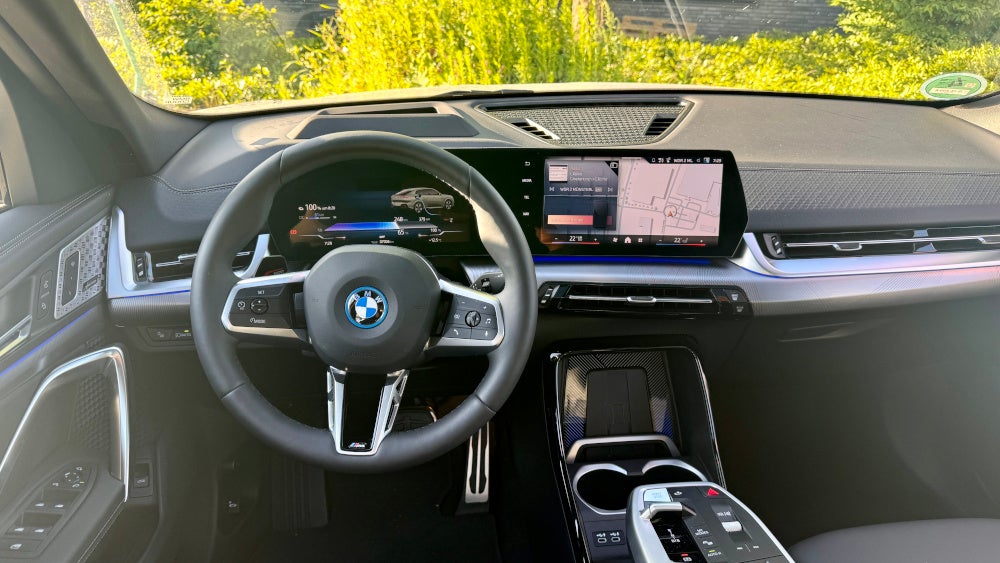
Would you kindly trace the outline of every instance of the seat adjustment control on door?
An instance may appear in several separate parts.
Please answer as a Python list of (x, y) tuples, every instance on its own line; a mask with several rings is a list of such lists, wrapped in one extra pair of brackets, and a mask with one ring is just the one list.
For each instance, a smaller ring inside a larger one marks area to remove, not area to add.
[(685, 563), (703, 563), (712, 562), (743, 563), (756, 562), (787, 563), (791, 559), (759, 519), (745, 506), (719, 486), (711, 483), (686, 483), (643, 486), (635, 489), (629, 500), (627, 530), (628, 543), (633, 556), (637, 562), (669, 561)]

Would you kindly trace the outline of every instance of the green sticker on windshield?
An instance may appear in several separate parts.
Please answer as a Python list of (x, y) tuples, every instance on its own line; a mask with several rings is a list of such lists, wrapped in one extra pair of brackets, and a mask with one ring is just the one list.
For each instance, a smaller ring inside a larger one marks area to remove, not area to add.
[(930, 79), (921, 86), (921, 93), (928, 98), (938, 100), (951, 100), (965, 98), (980, 94), (986, 89), (989, 83), (984, 77), (970, 73), (959, 72), (943, 74)]

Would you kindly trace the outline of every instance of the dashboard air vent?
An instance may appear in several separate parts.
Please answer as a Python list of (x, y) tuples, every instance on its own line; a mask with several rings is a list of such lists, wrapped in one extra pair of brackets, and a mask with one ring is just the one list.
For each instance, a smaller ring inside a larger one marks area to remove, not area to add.
[(772, 258), (781, 259), (808, 258), (829, 258), (859, 256), (915, 254), (988, 250), (1000, 250), (1000, 226), (979, 226), (975, 227), (937, 227), (921, 229), (906, 229), (887, 231), (872, 231), (825, 233), (765, 233), (762, 237), (763, 246)]
[(521, 106), (511, 105), (482, 105), (478, 109), (496, 119), (519, 128), (552, 144), (568, 146), (639, 145), (657, 141), (674, 129), (690, 108), (691, 102), (677, 99), (652, 103), (598, 103), (567, 105), (550, 104)]
[(737, 288), (692, 287), (684, 286), (612, 284), (584, 284), (568, 283), (547, 283), (542, 287), (539, 299), (539, 308), (568, 312), (619, 313), (630, 315), (711, 316), (729, 315), (742, 316), (752, 313), (745, 293)]
[(515, 119), (510, 121), (511, 124), (537, 137), (548, 140), (559, 140), (559, 137), (542, 126), (527, 118), (520, 119)]
[(646, 128), (645, 135), (650, 136), (657, 136), (661, 135), (667, 131), (677, 118), (677, 115), (671, 115), (657, 114)]
[[(180, 279), (190, 278), (193, 272), (194, 263), (197, 256), (197, 245), (188, 247), (133, 253), (133, 263), (137, 265), (141, 264), (149, 269), (144, 276), (140, 272), (136, 271), (136, 279), (140, 280), (144, 278), (156, 282)], [(233, 270), (239, 270), (244, 269), (250, 265), (255, 247), (256, 238), (252, 242), (238, 252), (233, 261)]]

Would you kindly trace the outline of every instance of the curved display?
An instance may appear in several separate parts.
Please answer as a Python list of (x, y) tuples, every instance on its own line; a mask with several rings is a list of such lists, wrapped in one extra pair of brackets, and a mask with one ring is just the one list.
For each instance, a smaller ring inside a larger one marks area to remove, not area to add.
[[(746, 203), (735, 160), (729, 151), (680, 151), (564, 149), (458, 149), (449, 151), (469, 163), (498, 189), (518, 218), (535, 255), (642, 255), (676, 257), (729, 257), (736, 251), (747, 223)], [(367, 166), (358, 161), (324, 169), (285, 188), (275, 199), (269, 225), (281, 252), (292, 261), (312, 261), (338, 246), (363, 243), (401, 245), (429, 256), (485, 254), (475, 234), (475, 216), (467, 201), (446, 184), (421, 171), (388, 162)]]

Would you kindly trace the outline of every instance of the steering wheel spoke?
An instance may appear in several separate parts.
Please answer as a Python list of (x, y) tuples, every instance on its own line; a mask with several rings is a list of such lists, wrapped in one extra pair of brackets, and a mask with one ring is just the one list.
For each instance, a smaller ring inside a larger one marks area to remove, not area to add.
[(241, 340), (265, 344), (298, 346), (307, 345), (309, 341), (302, 302), (303, 285), (307, 272), (295, 272), (285, 274), (244, 279), (235, 284), (230, 291), (222, 315), (222, 324), (230, 334)]
[(381, 443), (391, 432), (402, 397), (409, 371), (402, 370), (384, 375), (350, 373), (330, 366), (328, 370), (328, 422), (337, 453), (355, 456), (371, 456), (376, 454)]
[(500, 301), (496, 296), (469, 288), (444, 279), (439, 282), (443, 297), (450, 297), (451, 302), (441, 335), (430, 338), (426, 351), (429, 356), (468, 356), (488, 354), (500, 346), (505, 336), (505, 325)]

